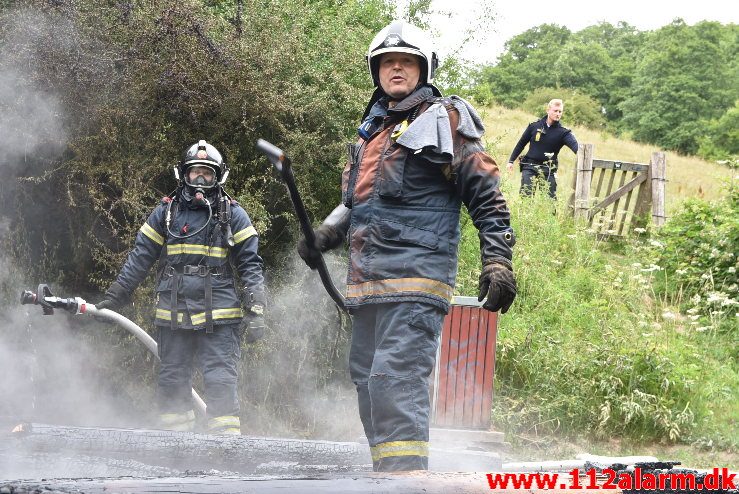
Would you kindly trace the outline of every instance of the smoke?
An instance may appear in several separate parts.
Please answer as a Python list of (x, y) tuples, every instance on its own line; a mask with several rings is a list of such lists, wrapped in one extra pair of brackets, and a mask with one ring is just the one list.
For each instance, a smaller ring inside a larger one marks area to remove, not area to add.
[[(339, 312), (321, 283), (317, 272), (309, 270), (300, 258), (294, 255), (288, 261), (288, 279), (270, 282), (271, 302), (267, 310), (267, 321), (270, 331), (266, 341), (246, 350), (241, 377), (242, 389), (242, 429), (249, 433), (275, 435), (284, 435), (356, 442), (363, 434), (356, 403), (356, 392), (350, 380), (347, 366), (350, 335), (350, 322), (347, 315)], [(328, 255), (325, 261), (341, 292), (346, 274), (346, 262), (343, 257)]]
[[(54, 19), (29, 9), (7, 10), (0, 12), (0, 135), (3, 141), (0, 156), (0, 198), (5, 206), (0, 211), (0, 291), (5, 302), (0, 304), (0, 360), (4, 367), (0, 382), (0, 426), (19, 421), (41, 421), (73, 425), (124, 425), (134, 423), (124, 389), (112, 390), (110, 383), (101, 382), (102, 369), (121, 360), (96, 345), (114, 341), (111, 330), (92, 323), (83, 316), (73, 319), (63, 314), (41, 316), (39, 307), (20, 307), (17, 302), (22, 289), (34, 289), (40, 280), (28, 280), (26, 270), (12, 254), (22, 252), (20, 229), (39, 231), (50, 249), (60, 240), (56, 236), (61, 228), (56, 209), (43, 203), (48, 198), (38, 197), (34, 199), (35, 216), (44, 220), (31, 226), (19, 222), (17, 206), (27, 206), (27, 198), (22, 198), (24, 177), (41, 178), (60, 162), (69, 137), (65, 128), (66, 115), (64, 100), (75, 97), (61, 90), (68, 63), (54, 52), (73, 51), (80, 41), (71, 23), (58, 18)], [(133, 351), (118, 343), (126, 351)]]
[[(52, 156), (61, 150), (67, 137), (63, 127), (63, 112), (60, 99), (40, 75), (46, 68), (44, 59), (41, 55), (49, 41), (49, 33), (58, 32), (58, 28), (45, 18), (30, 11), (7, 12), (3, 17), (2, 24), (6, 31), (0, 52), (0, 111), (4, 117), (0, 120), (0, 133), (3, 137), (3, 150), (0, 154), (0, 166), (5, 177), (11, 172), (23, 172), (24, 165), (39, 158), (37, 152), (42, 149), (45, 156)], [(9, 181), (3, 179), (3, 183), (6, 187)], [(56, 44), (61, 41), (56, 37)]]
[[(147, 417), (138, 411), (126, 388), (119, 383), (106, 381), (109, 366), (122, 365), (122, 356), (128, 351), (123, 344), (118, 349), (105, 347), (114, 337), (105, 326), (83, 315), (74, 316), (56, 311), (54, 315), (43, 316), (38, 305), (6, 309), (0, 316), (0, 359), (3, 363), (4, 370), (0, 379), (0, 420), (4, 427), (22, 422), (37, 422), (84, 426), (132, 426), (143, 423)], [(144, 389), (138, 391), (146, 391), (147, 383), (141, 383)]]

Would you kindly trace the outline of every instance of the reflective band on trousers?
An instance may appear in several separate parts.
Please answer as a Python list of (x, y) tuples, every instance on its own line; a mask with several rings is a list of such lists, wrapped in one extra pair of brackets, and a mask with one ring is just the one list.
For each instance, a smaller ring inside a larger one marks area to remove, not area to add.
[[(243, 317), (243, 313), (241, 308), (229, 308), (225, 309), (215, 309), (212, 311), (213, 315), (213, 320), (228, 319), (234, 319)], [(194, 325), (200, 325), (205, 323), (206, 317), (205, 311), (191, 315), (191, 323)], [(168, 321), (171, 321), (171, 311), (164, 309), (156, 309), (156, 318)], [(182, 323), (184, 319), (184, 315), (181, 311), (177, 316), (178, 323)]]
[(429, 452), (428, 442), (424, 441), (394, 441), (379, 444), (370, 448), (373, 462), (378, 461), (383, 458), (401, 456), (421, 456), (428, 457), (428, 450)]
[(238, 416), (219, 416), (208, 419), (208, 432), (216, 434), (233, 434), (235, 435), (240, 434), (240, 420)]
[(194, 430), (195, 422), (195, 415), (193, 410), (181, 413), (166, 413), (159, 416), (161, 429), (165, 430), (184, 432), (188, 432)]
[(352, 298), (366, 296), (408, 292), (417, 292), (426, 293), (437, 296), (450, 301), (453, 294), (453, 288), (446, 284), (435, 280), (424, 278), (403, 278), (399, 279), (372, 280), (358, 284), (351, 284), (347, 286), (347, 297)]

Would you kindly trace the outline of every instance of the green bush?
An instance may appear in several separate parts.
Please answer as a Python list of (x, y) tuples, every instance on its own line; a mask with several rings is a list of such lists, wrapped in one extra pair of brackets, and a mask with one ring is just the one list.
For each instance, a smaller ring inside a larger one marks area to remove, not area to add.
[(688, 314), (699, 330), (722, 330), (739, 334), (737, 319), (739, 312), (739, 207), (739, 186), (731, 183), (728, 195), (719, 200), (710, 202), (698, 199), (686, 200), (680, 209), (654, 237), (652, 255), (660, 269), (655, 288), (658, 296), (668, 298)]
[(540, 88), (531, 92), (521, 105), (521, 109), (539, 116), (545, 115), (548, 103), (553, 98), (563, 99), (565, 110), (563, 114), (563, 121), (570, 125), (580, 125), (595, 129), (605, 128), (606, 122), (599, 103), (585, 94), (567, 89)]
[[(696, 437), (726, 437), (724, 425), (733, 421), (729, 403), (737, 397), (738, 371), (726, 360), (728, 344), (717, 348), (703, 346), (699, 335), (682, 333), (680, 322), (670, 318), (652, 291), (653, 277), (658, 268), (641, 262), (641, 242), (616, 246), (602, 243), (591, 232), (576, 226), (562, 203), (552, 215), (554, 205), (541, 193), (532, 198), (521, 198), (511, 193), (515, 184), (506, 183), (503, 191), (509, 199), (517, 241), (513, 260), (520, 293), (510, 312), (500, 318), (493, 417), (496, 425), (515, 434), (527, 433), (629, 437), (640, 440), (688, 441)], [(464, 221), (459, 290), (463, 295), (475, 295), (479, 263), (478, 241), (470, 220)]]

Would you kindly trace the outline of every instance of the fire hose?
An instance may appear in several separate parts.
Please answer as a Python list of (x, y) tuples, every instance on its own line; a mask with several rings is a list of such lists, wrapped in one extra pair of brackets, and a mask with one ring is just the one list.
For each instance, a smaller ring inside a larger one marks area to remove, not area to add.
[[(84, 314), (104, 318), (119, 325), (142, 343), (158, 360), (157, 342), (140, 327), (124, 316), (109, 309), (98, 309), (94, 304), (90, 304), (80, 297), (64, 298), (54, 296), (47, 284), (40, 284), (36, 293), (26, 290), (22, 292), (20, 301), (21, 305), (41, 305), (44, 315), (54, 315), (54, 309), (62, 309), (74, 315)], [(191, 392), (195, 407), (203, 417), (206, 413), (206, 404), (193, 388)]]
[[(281, 149), (263, 139), (257, 140), (257, 149), (264, 154), (279, 173), (287, 188), (301, 227), (301, 229), (308, 245), (314, 245), (315, 235), (304, 205), (296, 185), (291, 165), (291, 161)], [(331, 278), (322, 255), (318, 257), (317, 269), (323, 285), (329, 295), (340, 309), (346, 312), (345, 300), (334, 284)]]

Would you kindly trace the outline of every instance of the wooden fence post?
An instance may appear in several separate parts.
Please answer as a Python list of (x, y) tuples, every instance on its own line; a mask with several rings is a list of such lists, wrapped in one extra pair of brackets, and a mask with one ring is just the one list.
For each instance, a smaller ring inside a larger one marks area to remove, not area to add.
[(589, 221), (590, 197), (590, 192), (592, 176), (593, 162), (593, 144), (583, 144), (578, 148), (577, 159), (577, 164), (575, 184), (574, 205), (574, 214), (575, 220), (581, 220), (585, 222)]
[(665, 196), (666, 174), (666, 157), (664, 152), (654, 152), (650, 161), (652, 201), (652, 222), (654, 226), (659, 227), (664, 225), (666, 217), (665, 212)]

